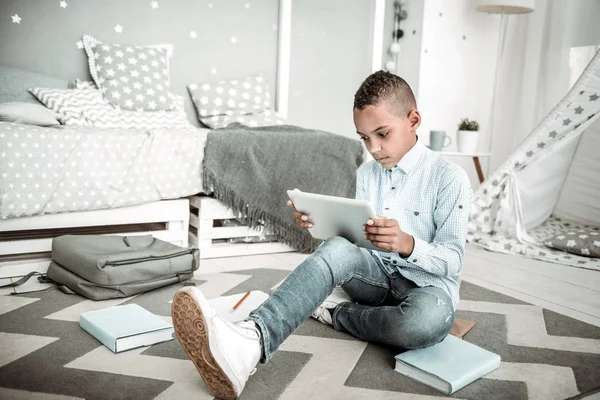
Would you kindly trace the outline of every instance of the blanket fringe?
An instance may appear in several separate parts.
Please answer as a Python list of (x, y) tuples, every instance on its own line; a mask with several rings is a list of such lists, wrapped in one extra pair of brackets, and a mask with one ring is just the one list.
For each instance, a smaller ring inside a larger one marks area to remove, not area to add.
[(232, 189), (219, 184), (214, 174), (205, 168), (204, 170), (203, 183), (204, 187), (211, 188), (216, 199), (220, 201), (235, 212), (243, 214), (247, 220), (249, 226), (252, 228), (264, 227), (281, 242), (303, 253), (312, 253), (319, 245), (322, 241), (314, 239), (307, 231), (302, 230), (298, 227), (280, 219), (271, 214), (266, 210), (262, 210), (250, 204), (235, 193)]

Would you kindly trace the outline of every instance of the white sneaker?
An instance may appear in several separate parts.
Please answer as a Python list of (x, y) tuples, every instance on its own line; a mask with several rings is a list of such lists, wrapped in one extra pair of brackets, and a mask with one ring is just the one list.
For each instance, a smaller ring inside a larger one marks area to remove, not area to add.
[(241, 393), (244, 388), (249, 376), (254, 372), (261, 356), (260, 333), (253, 322), (240, 322), (233, 324), (217, 316), (210, 304), (197, 287), (187, 286), (178, 291), (174, 296), (172, 306), (172, 316), (175, 333), (179, 341), (205, 382), (210, 393), (218, 398), (225, 399), (236, 399)]
[(329, 310), (333, 309), (339, 304), (343, 302), (352, 302), (352, 299), (345, 293), (341, 287), (335, 287), (333, 291), (317, 309), (311, 315), (312, 318), (316, 319), (320, 322), (328, 325), (332, 325), (332, 314)]

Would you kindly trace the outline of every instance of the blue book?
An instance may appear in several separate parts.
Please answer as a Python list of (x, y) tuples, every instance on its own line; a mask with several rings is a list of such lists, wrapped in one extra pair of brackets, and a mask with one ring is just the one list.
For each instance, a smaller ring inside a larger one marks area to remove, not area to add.
[(162, 318), (150, 312), (136, 304), (129, 304), (85, 312), (80, 315), (79, 325), (83, 329), (115, 353), (139, 347), (146, 346), (165, 341), (172, 340), (173, 330), (172, 324), (168, 323)]
[(442, 342), (427, 348), (407, 351), (396, 356), (396, 371), (420, 382), (428, 385), (447, 394), (451, 394), (480, 378), (486, 375), (500, 366), (501, 358), (496, 354), (449, 334)]

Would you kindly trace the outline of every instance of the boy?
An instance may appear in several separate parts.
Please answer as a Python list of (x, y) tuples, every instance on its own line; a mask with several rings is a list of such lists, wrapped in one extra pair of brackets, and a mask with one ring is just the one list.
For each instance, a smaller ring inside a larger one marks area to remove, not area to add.
[[(366, 237), (382, 251), (372, 251), (357, 247), (339, 236), (330, 238), (292, 272), (270, 297), (243, 322), (231, 324), (218, 317), (198, 288), (185, 286), (173, 298), (173, 317), (175, 332), (212, 394), (220, 398), (232, 399), (239, 396), (256, 365), (269, 360), (282, 342), (309, 316), (363, 340), (404, 349), (422, 348), (438, 343), (447, 335), (452, 325), (458, 300), (458, 282), (462, 266), (471, 190), (469, 181), (464, 171), (425, 147), (415, 133), (422, 120), (412, 91), (404, 79), (380, 70), (368, 77), (356, 92), (354, 103), (354, 122), (359, 136), (374, 159), (360, 167), (357, 173), (356, 198), (370, 200), (380, 218), (369, 220), (364, 227)], [(298, 226), (306, 228), (312, 226), (308, 216), (293, 211)], [(328, 297), (338, 285), (353, 301), (340, 301), (333, 296)]]

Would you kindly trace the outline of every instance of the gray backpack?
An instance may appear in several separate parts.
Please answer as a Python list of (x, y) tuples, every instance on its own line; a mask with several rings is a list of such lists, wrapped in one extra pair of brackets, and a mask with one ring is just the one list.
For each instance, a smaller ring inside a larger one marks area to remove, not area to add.
[(52, 239), (52, 261), (47, 272), (48, 279), (92, 300), (126, 297), (189, 279), (199, 267), (199, 250), (195, 248), (183, 248), (155, 238), (151, 235), (139, 236), (65, 235)]

